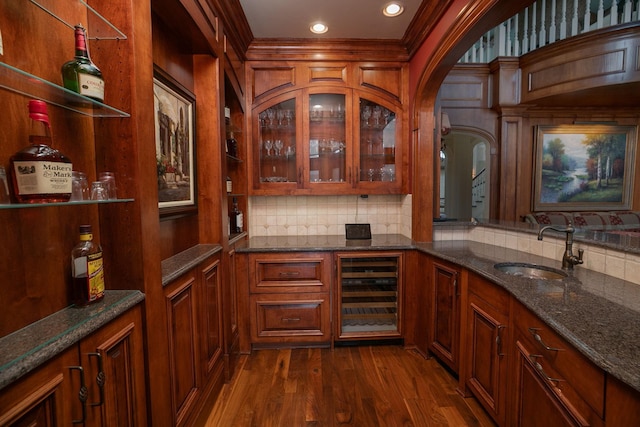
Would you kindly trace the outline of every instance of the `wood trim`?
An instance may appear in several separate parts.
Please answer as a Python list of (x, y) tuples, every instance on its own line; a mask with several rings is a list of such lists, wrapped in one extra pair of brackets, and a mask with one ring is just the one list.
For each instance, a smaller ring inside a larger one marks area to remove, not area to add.
[(305, 39), (300, 40), (282, 39), (254, 39), (247, 51), (247, 60), (258, 61), (276, 60), (283, 61), (291, 60), (324, 61), (359, 61), (363, 58), (373, 61), (396, 61), (405, 62), (409, 60), (408, 52), (401, 42), (390, 40), (368, 40), (334, 39), (313, 40)]

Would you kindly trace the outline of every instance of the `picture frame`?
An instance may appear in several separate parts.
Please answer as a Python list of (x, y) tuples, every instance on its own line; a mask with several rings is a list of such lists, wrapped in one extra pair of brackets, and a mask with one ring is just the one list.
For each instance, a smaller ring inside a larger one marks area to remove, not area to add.
[(161, 70), (155, 66), (153, 82), (156, 159), (158, 190), (158, 205), (161, 217), (185, 215), (197, 212), (196, 185), (197, 187), (195, 132), (195, 96), (185, 88)]
[(537, 126), (535, 139), (533, 211), (602, 211), (625, 210), (631, 209), (637, 139), (637, 127), (612, 124), (574, 124), (554, 126)]

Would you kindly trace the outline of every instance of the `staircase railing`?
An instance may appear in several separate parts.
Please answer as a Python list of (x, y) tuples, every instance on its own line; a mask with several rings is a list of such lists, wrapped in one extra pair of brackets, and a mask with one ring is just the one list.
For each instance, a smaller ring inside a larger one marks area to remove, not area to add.
[(519, 13), (488, 32), (469, 49), (458, 62), (463, 63), (487, 63), (500, 56), (508, 56), (517, 57), (539, 48), (558, 41), (590, 31), (626, 23), (640, 21), (640, 0), (539, 0)]

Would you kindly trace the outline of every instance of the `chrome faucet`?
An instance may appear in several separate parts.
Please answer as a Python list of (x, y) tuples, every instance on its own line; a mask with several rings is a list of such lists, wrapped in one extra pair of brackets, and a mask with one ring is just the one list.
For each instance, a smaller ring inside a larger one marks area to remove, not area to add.
[(548, 225), (541, 228), (538, 233), (538, 240), (543, 240), (543, 234), (546, 230), (550, 229), (554, 231), (566, 233), (566, 245), (562, 260), (562, 268), (564, 269), (573, 270), (574, 265), (583, 263), (583, 257), (584, 249), (578, 249), (578, 256), (575, 256), (572, 251), (574, 228), (570, 221), (567, 227), (561, 227), (553, 225)]

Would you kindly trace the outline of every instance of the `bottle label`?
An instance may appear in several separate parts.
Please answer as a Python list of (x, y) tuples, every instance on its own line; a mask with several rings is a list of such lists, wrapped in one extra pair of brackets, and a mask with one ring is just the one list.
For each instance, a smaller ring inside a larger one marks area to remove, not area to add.
[(75, 258), (72, 265), (73, 271), (72, 273), (74, 278), (83, 279), (83, 285), (87, 287), (85, 292), (81, 294), (86, 295), (87, 301), (82, 301), (86, 303), (95, 301), (101, 298), (104, 294), (105, 287), (104, 282), (104, 273), (102, 251), (84, 256)]
[(46, 194), (70, 194), (72, 190), (72, 172), (73, 168), (71, 163), (39, 161), (14, 161), (14, 166), (17, 186), (19, 195)]
[(236, 221), (237, 230), (238, 232), (242, 232), (243, 228), (243, 216), (242, 212), (240, 212), (237, 214)]
[(78, 73), (78, 77), (79, 93), (85, 96), (95, 98), (101, 101), (105, 100), (104, 99), (104, 82), (102, 79), (92, 75), (81, 73)]

